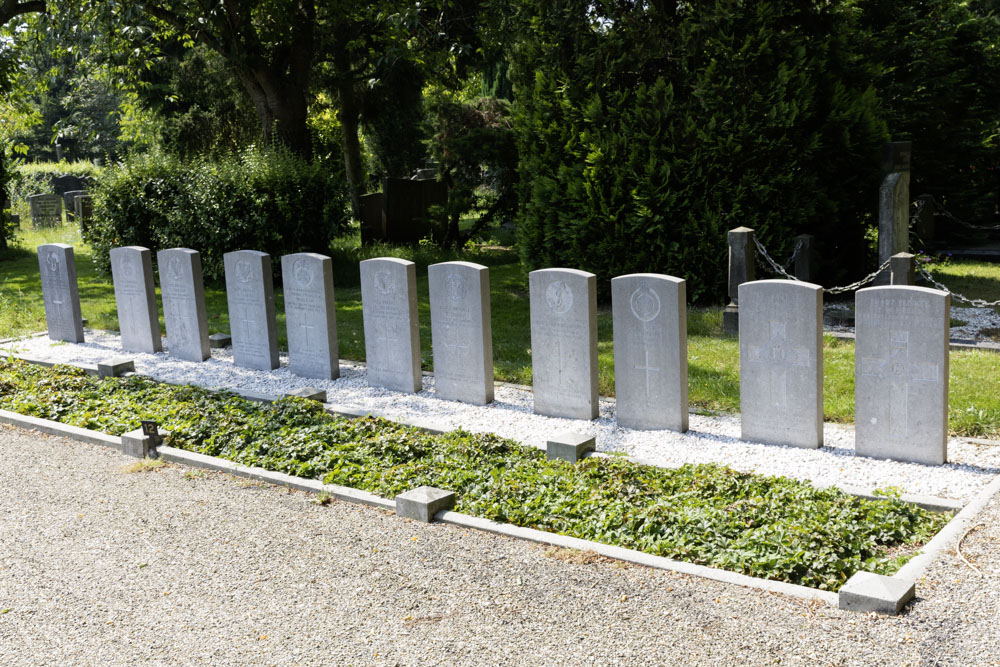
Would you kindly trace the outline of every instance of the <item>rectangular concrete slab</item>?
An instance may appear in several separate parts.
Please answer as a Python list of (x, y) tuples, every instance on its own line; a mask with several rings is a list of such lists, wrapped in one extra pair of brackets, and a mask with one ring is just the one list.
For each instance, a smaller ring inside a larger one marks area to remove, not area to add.
[(97, 375), (101, 378), (118, 377), (122, 376), (126, 373), (134, 373), (135, 369), (134, 360), (127, 357), (115, 357), (96, 363)]
[(898, 614), (909, 600), (913, 598), (915, 593), (915, 586), (914, 582), (868, 572), (856, 572), (841, 588), (838, 595), (838, 607), (843, 610), (865, 612), (877, 612), (889, 614)]
[(855, 389), (856, 455), (940, 465), (947, 460), (949, 355), (950, 295), (946, 292), (920, 287), (886, 286), (859, 290), (856, 295)]
[(589, 420), (597, 418), (599, 413), (598, 394), (596, 291), (596, 275), (573, 269), (553, 268), (533, 271), (529, 275), (532, 368), (533, 374), (534, 412), (543, 415)]
[(567, 431), (548, 437), (546, 443), (546, 458), (550, 460), (563, 460), (574, 463), (582, 459), (587, 452), (593, 452), (596, 448), (596, 438), (588, 434), (571, 431)]
[(162, 343), (155, 295), (151, 252), (146, 248), (139, 246), (116, 247), (110, 250), (110, 258), (122, 346), (125, 351), (151, 353), (162, 352)]
[(259, 370), (271, 370), (279, 367), (279, 359), (271, 261), (267, 253), (251, 250), (241, 250), (224, 254), (225, 277), (234, 360), (237, 366)]
[(294, 374), (310, 378), (335, 379), (339, 377), (339, 357), (335, 309), (332, 258), (314, 253), (298, 253), (282, 256), (283, 289), (289, 349), (289, 367)]
[(482, 405), (492, 402), (494, 395), (493, 359), (490, 304), (489, 268), (478, 264), (457, 261), (434, 264), (428, 267), (435, 393), (440, 398)]
[(740, 360), (741, 438), (748, 441), (816, 449), (823, 445), (822, 324), (822, 286), (786, 280), (762, 280), (739, 285), (740, 320), (739, 324)]
[(55, 243), (40, 245), (37, 249), (47, 328), (50, 339), (77, 343), (84, 342), (83, 322), (81, 311), (74, 252), (72, 247), (66, 244)]
[(362, 300), (368, 384), (398, 391), (414, 393), (422, 388), (417, 307), (415, 266), (412, 262), (396, 258), (376, 258), (360, 262)]
[(185, 248), (172, 248), (157, 252), (157, 256), (169, 356), (190, 361), (204, 361), (210, 357), (210, 348), (201, 257), (198, 251)]
[(63, 197), (57, 194), (36, 194), (28, 197), (33, 228), (54, 227), (62, 224)]
[(399, 495), (395, 499), (397, 515), (427, 523), (432, 521), (436, 513), (453, 508), (455, 504), (456, 496), (454, 492), (427, 486), (422, 486)]
[(611, 280), (614, 336), (616, 419), (619, 426), (643, 430), (666, 429), (684, 432), (688, 427), (688, 395), (686, 305), (686, 284), (684, 280), (666, 275), (648, 273), (619, 276)]

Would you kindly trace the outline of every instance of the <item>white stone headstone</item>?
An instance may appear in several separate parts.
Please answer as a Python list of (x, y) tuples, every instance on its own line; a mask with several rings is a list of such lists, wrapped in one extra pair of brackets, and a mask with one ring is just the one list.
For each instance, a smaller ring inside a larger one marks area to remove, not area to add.
[(394, 258), (376, 258), (360, 262), (360, 268), (367, 369), (367, 378), (370, 385), (411, 393), (420, 391), (422, 384), (417, 306), (415, 265), (410, 261)]
[(339, 358), (334, 293), (332, 258), (314, 253), (298, 253), (282, 256), (283, 290), (288, 338), (290, 370), (297, 375), (311, 378), (334, 379), (339, 378)]
[(534, 412), (545, 415), (590, 420), (599, 416), (596, 296), (596, 275), (579, 270), (553, 268), (533, 271), (529, 275), (532, 367), (533, 375)]
[(686, 311), (686, 283), (682, 279), (659, 274), (631, 274), (611, 279), (613, 316), (616, 402), (616, 422), (622, 427), (647, 430), (666, 429), (683, 432), (688, 429), (688, 389)]
[(947, 461), (949, 356), (950, 295), (946, 292), (920, 287), (885, 286), (859, 290), (856, 294), (855, 389), (856, 455), (941, 465)]
[(273, 289), (273, 277), (270, 256), (266, 253), (250, 250), (241, 250), (224, 254), (225, 275), (233, 353), (236, 365), (257, 370), (271, 370), (279, 367), (279, 356), (277, 344), (277, 331)]
[(434, 264), (428, 267), (435, 389), (436, 395), (441, 398), (482, 405), (493, 401), (494, 390), (489, 271), (487, 267), (478, 264), (457, 261)]
[(741, 422), (742, 440), (817, 449), (823, 445), (822, 324), (822, 287), (814, 284), (784, 280), (762, 280), (739, 285), (740, 321), (739, 331), (740, 353)]
[(110, 249), (110, 258), (122, 346), (125, 351), (152, 353), (163, 351), (155, 294), (151, 252), (146, 248), (138, 246), (128, 246)]
[(59, 243), (39, 245), (37, 249), (48, 335), (50, 339), (77, 343), (84, 342), (84, 337), (74, 252), (72, 246)]
[(190, 361), (204, 361), (210, 357), (210, 349), (201, 258), (199, 251), (183, 248), (172, 248), (157, 252), (157, 257), (168, 347), (168, 351), (171, 356)]

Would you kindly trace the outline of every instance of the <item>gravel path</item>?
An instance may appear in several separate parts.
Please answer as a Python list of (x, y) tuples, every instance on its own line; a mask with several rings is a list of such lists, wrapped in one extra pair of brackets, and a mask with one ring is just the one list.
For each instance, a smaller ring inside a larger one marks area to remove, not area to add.
[(580, 557), (515, 540), (442, 525), (419, 525), (382, 511), (339, 503), (318, 507), (300, 493), (174, 466), (130, 474), (122, 469), (133, 461), (109, 449), (0, 426), (0, 661), (5, 665), (70, 664), (289, 664), (425, 665), (444, 664), (617, 664), (1000, 665), (1000, 503), (994, 501), (978, 519), (987, 525), (966, 537), (961, 549), (982, 576), (947, 552), (931, 567), (914, 606), (902, 617), (850, 614), (823, 605), (670, 573)]
[(598, 451), (623, 452), (660, 466), (675, 467), (685, 463), (717, 462), (738, 470), (807, 480), (819, 484), (870, 490), (894, 486), (908, 493), (968, 500), (1000, 473), (1000, 446), (989, 446), (954, 437), (949, 444), (949, 465), (931, 466), (855, 457), (853, 427), (826, 423), (824, 430), (825, 447), (813, 450), (741, 442), (739, 417), (690, 415), (690, 432), (646, 431), (619, 428), (614, 420), (614, 401), (601, 401), (600, 418), (591, 422), (534, 415), (531, 391), (511, 386), (497, 386), (495, 402), (488, 406), (476, 406), (435, 398), (433, 377), (424, 377), (425, 390), (417, 394), (405, 394), (368, 386), (363, 366), (341, 362), (342, 377), (335, 382), (301, 378), (290, 372), (287, 357), (282, 357), (282, 367), (273, 371), (256, 371), (235, 366), (230, 349), (212, 351), (212, 359), (202, 363), (177, 360), (165, 354), (124, 353), (117, 335), (88, 330), (85, 344), (54, 343), (44, 336), (23, 340), (5, 346), (26, 356), (73, 363), (95, 363), (123, 353), (134, 359), (137, 371), (161, 380), (279, 395), (310, 385), (327, 391), (329, 402), (352, 410), (433, 423), (447, 429), (462, 427), (474, 431), (495, 433), (536, 446), (543, 445), (547, 437), (569, 429), (596, 435)]

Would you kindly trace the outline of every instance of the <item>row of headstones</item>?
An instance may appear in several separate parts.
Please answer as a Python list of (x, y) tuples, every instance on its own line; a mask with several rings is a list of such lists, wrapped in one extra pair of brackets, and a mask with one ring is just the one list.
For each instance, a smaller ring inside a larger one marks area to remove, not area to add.
[[(939, 464), (946, 460), (949, 294), (924, 288), (891, 286), (864, 289), (857, 292), (856, 397), (856, 444), (857, 454)], [(743, 440), (812, 448), (823, 445), (822, 330), (822, 287), (807, 283), (768, 279), (740, 285), (741, 422)], [(617, 422), (625, 428), (687, 430), (688, 398), (685, 280), (658, 274), (633, 274), (612, 279)], [(539, 414), (588, 420), (598, 417), (598, 380), (596, 275), (572, 269), (542, 269), (529, 274), (534, 410)], [(493, 401), (493, 362), (488, 268), (467, 262), (446, 262), (428, 267), (435, 387), (438, 397), (480, 404)], [(422, 389), (415, 264), (391, 257), (360, 262), (368, 383), (399, 391), (414, 392)], [(307, 377), (337, 378), (338, 361), (331, 258), (303, 252), (282, 258), (291, 372)], [(224, 256), (234, 358), (237, 365), (266, 370), (279, 366), (270, 257), (257, 251), (236, 251)], [(196, 250), (172, 249), (157, 253), (170, 354), (200, 362), (209, 356), (200, 259)], [(129, 246), (110, 251), (123, 348), (136, 351), (161, 350), (149, 250)], [(50, 338), (83, 340), (71, 246), (52, 244), (38, 248)], [(71, 301), (72, 331), (58, 328), (68, 322), (57, 309)]]
[(56, 194), (36, 194), (28, 197), (33, 227), (37, 228), (57, 226), (62, 223), (62, 215), (64, 206), (70, 215), (84, 224), (93, 217), (93, 198), (86, 190), (73, 190), (62, 195)]

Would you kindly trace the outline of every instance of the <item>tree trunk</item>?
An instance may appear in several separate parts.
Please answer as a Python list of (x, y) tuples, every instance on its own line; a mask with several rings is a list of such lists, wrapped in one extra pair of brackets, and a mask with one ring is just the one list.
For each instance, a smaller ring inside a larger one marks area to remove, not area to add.
[(271, 146), (276, 140), (297, 154), (307, 158), (312, 157), (312, 147), (307, 125), (307, 112), (306, 91), (287, 79), (276, 75), (269, 69), (240, 71), (240, 78), (254, 105), (258, 118), (264, 143)]
[(339, 41), (334, 54), (335, 84), (340, 103), (338, 116), (341, 123), (345, 170), (353, 214), (356, 219), (361, 220), (361, 210), (360, 197), (363, 193), (367, 177), (362, 159), (359, 136), (360, 114), (360, 106), (355, 90), (349, 55)]

